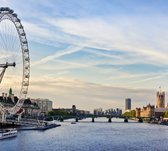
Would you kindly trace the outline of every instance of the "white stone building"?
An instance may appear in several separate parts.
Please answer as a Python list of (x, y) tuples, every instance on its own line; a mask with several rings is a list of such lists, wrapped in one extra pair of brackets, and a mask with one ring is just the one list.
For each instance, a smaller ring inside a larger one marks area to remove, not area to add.
[(47, 112), (52, 111), (52, 108), (53, 102), (48, 99), (43, 99), (39, 98), (37, 99), (31, 99), (31, 101), (37, 103), (40, 109), (40, 112), (46, 114), (44, 113), (49, 113)]

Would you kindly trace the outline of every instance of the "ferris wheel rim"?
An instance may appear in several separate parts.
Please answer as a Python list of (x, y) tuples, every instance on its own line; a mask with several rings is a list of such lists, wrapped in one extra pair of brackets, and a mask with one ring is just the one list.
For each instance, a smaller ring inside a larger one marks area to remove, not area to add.
[[(21, 87), (19, 95), (19, 99), (16, 105), (13, 107), (9, 109), (8, 108), (8, 112), (10, 110), (11, 113), (14, 112), (19, 109), (23, 104), (28, 92), (29, 81), (30, 73), (30, 62), (29, 51), (28, 44), (25, 31), (24, 30), (23, 26), (20, 20), (14, 12), (14, 11), (7, 7), (0, 7), (0, 23), (4, 20), (6, 19), (12, 22), (15, 27), (17, 31), (17, 33), (19, 37), (21, 49), (22, 57), (22, 61), (23, 65), (22, 66), (23, 70)], [(1, 109), (5, 110), (6, 108), (1, 106), (3, 106), (0, 102), (0, 105)], [(14, 110), (15, 107), (15, 111)]]

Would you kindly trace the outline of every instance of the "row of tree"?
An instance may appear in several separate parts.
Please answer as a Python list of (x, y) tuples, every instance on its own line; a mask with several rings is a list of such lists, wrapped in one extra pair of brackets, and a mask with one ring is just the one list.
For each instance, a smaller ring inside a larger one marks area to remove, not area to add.
[(48, 116), (68, 116), (72, 115), (72, 114), (64, 110), (53, 110), (55, 111), (50, 111), (48, 112)]

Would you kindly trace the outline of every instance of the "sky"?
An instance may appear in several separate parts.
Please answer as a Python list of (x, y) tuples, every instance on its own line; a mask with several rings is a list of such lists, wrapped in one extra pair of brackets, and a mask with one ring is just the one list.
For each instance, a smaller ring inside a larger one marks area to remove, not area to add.
[(53, 101), (54, 108), (71, 107), (74, 103), (80, 109), (91, 110), (101, 107), (105, 109), (118, 107), (124, 109), (125, 102), (125, 98), (132, 98), (132, 108), (146, 106), (148, 103), (155, 104), (156, 96), (156, 92), (160, 86), (166, 93), (168, 90), (168, 42), (168, 15), (167, 2), (162, 0), (70, 0), (11, 0), (0, 0), (0, 6), (5, 7), (9, 7), (15, 11), (22, 22), (28, 39), (31, 64), (31, 73), (28, 97), (35, 98), (47, 98)]

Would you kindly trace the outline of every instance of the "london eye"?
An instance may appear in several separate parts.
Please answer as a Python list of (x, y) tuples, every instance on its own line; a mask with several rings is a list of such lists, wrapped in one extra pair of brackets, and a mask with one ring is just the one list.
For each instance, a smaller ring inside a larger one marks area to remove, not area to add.
[(14, 89), (15, 94), (18, 96), (18, 101), (11, 107), (7, 107), (0, 103), (0, 111), (3, 116), (2, 117), (4, 121), (7, 114), (13, 115), (17, 113), (22, 107), (28, 91), (30, 72), (30, 64), (29, 51), (28, 44), (25, 31), (20, 19), (18, 17), (16, 13), (11, 9), (7, 7), (0, 7), (0, 91), (6, 91), (10, 88)]

